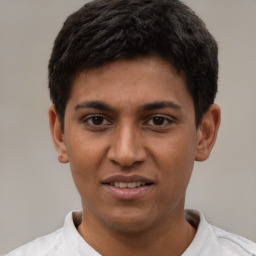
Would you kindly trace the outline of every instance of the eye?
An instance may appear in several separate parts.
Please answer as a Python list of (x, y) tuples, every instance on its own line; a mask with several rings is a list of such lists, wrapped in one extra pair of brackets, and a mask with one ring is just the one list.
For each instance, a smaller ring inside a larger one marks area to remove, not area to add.
[(109, 125), (112, 123), (103, 116), (99, 115), (91, 115), (87, 117), (83, 120), (83, 123), (89, 126), (94, 126), (98, 127), (99, 126), (104, 126)]
[(146, 123), (147, 125), (152, 126), (159, 126), (159, 127), (168, 125), (174, 122), (171, 118), (163, 116), (154, 116), (149, 119), (148, 120)]

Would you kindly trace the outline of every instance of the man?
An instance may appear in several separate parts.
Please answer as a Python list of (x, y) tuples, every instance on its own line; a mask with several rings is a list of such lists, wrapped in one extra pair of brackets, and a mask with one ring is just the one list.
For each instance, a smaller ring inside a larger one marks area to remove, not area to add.
[(69, 162), (74, 180), (81, 197), (83, 211), (70, 213), (67, 217), (63, 228), (47, 236), (38, 239), (12, 252), (7, 255), (102, 255), (111, 256), (122, 255), (126, 256), (135, 255), (256, 255), (256, 245), (252, 242), (221, 230), (208, 224), (201, 213), (184, 209), (185, 193), (192, 172), (194, 161), (203, 161), (207, 159), (215, 142), (220, 122), (220, 109), (214, 102), (217, 89), (218, 63), (217, 58), (217, 44), (202, 22), (188, 7), (176, 0), (117, 0), (113, 1), (97, 0), (87, 4), (68, 18), (56, 39), (49, 65), (49, 88), (53, 105), (49, 110), (50, 125), (54, 144), (58, 153), (58, 158), (61, 163)]

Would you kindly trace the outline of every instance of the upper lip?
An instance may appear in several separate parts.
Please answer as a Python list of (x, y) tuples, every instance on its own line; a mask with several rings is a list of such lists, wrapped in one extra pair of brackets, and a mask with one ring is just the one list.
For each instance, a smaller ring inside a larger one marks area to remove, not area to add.
[(131, 183), (132, 182), (143, 182), (151, 184), (154, 183), (153, 181), (145, 177), (138, 175), (125, 176), (123, 175), (115, 175), (113, 176), (108, 177), (104, 179), (103, 179), (102, 183), (105, 184), (117, 182)]

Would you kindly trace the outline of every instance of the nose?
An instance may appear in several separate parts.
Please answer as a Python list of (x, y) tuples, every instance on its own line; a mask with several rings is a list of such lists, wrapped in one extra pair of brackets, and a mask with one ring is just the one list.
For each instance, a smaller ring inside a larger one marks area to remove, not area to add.
[(146, 150), (143, 144), (142, 136), (138, 130), (140, 128), (131, 127), (131, 125), (125, 124), (118, 127), (115, 132), (108, 153), (108, 159), (113, 162), (123, 167), (130, 167), (136, 163), (140, 163), (146, 160), (147, 156)]

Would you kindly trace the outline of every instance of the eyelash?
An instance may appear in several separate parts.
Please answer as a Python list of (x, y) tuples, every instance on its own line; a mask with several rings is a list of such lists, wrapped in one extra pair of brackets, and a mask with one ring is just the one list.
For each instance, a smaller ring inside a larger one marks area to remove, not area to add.
[[(93, 115), (88, 116), (82, 120), (83, 123), (89, 126), (98, 127), (109, 125), (110, 125), (113, 123), (109, 121), (110, 120), (103, 115), (95, 114)], [(104, 122), (106, 123), (104, 124), (93, 124), (93, 118), (99, 118)]]
[[(94, 114), (92, 115), (86, 116), (82, 121), (83, 124), (89, 127), (91, 127), (95, 129), (101, 129), (106, 128), (114, 123), (110, 120), (110, 119), (103, 115), (99, 114)], [(173, 118), (161, 115), (154, 115), (147, 117), (145, 123), (144, 121), (143, 126), (159, 129), (168, 127), (168, 126), (173, 124), (175, 121)], [(98, 118), (99, 124), (97, 124), (93, 123), (93, 122), (93, 118), (97, 119), (95, 120), (94, 121), (97, 121)], [(155, 118), (155, 121), (160, 121), (160, 124), (158, 125), (154, 123), (153, 123)]]
[[(174, 121), (171, 117), (167, 117), (162, 115), (155, 115), (151, 116), (150, 118), (148, 118), (146, 122), (147, 122), (149, 126), (153, 126), (158, 128), (162, 127), (166, 127), (166, 126), (171, 124), (175, 122)], [(154, 122), (154, 119), (157, 119), (155, 120), (156, 122), (158, 118), (158, 121), (163, 121), (163, 124), (161, 124), (157, 125), (153, 123), (154, 124), (149, 124), (149, 120), (150, 121)]]

